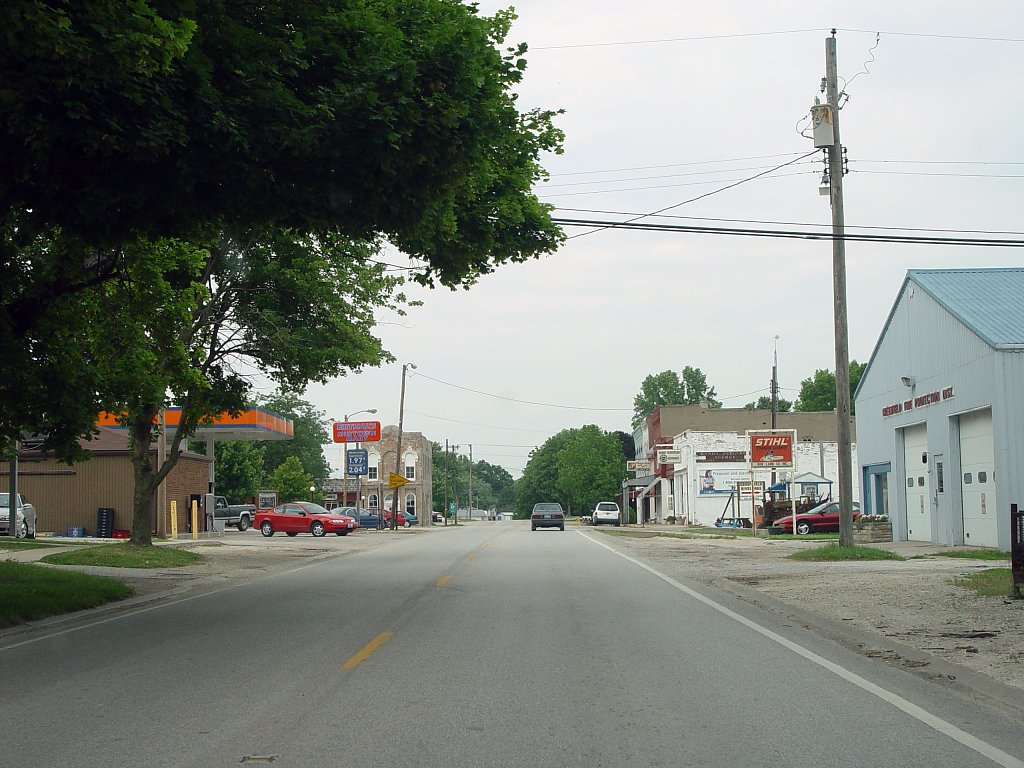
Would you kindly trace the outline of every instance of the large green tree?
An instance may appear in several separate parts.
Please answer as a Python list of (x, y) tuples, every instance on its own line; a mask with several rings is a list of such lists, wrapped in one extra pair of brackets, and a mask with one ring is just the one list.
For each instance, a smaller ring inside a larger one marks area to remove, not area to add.
[(255, 497), (258, 491), (262, 489), (266, 473), (264, 467), (264, 454), (267, 443), (259, 442), (228, 440), (215, 442), (215, 481), (217, 493), (226, 497), (230, 503), (243, 503), (246, 499)]
[[(761, 395), (756, 402), (755, 400), (744, 405), (744, 408), (748, 410), (761, 409), (765, 409), (770, 410), (772, 406), (772, 398), (768, 395)], [(789, 412), (793, 406), (793, 402), (780, 397), (777, 400), (777, 412)]]
[[(243, 244), (222, 240), (203, 249), (181, 242), (141, 243), (131, 251), (133, 280), (115, 280), (102, 285), (109, 332), (99, 335), (94, 344), (111, 362), (111, 381), (116, 381), (117, 407), (128, 423), (135, 471), (135, 506), (132, 543), (149, 544), (152, 492), (179, 459), (181, 446), (200, 424), (223, 411), (236, 412), (248, 405), (251, 368), (260, 369), (287, 390), (390, 358), (372, 333), (374, 310), (385, 305), (401, 310), (400, 279), (389, 275), (383, 265), (371, 261), (376, 248), (335, 237), (312, 238), (281, 232), (262, 241)], [(182, 414), (166, 461), (154, 470), (149, 454), (157, 412), (172, 401), (181, 406)]]
[(706, 375), (698, 368), (686, 365), (682, 370), (681, 375), (671, 370), (649, 375), (642, 382), (640, 392), (634, 397), (634, 412), (632, 423), (633, 428), (638, 427), (650, 413), (660, 406), (698, 404), (706, 400), (709, 407), (720, 408), (723, 404), (716, 399), (717, 394), (713, 386), (708, 385)]
[(288, 456), (282, 464), (268, 475), (268, 484), (278, 491), (280, 502), (312, 500), (316, 492), (309, 489), (315, 486), (312, 476), (305, 472), (299, 459), (294, 456)]
[(293, 439), (285, 441), (270, 441), (263, 444), (265, 473), (269, 473), (291, 455), (297, 457), (307, 474), (315, 478), (326, 478), (331, 471), (323, 451), (323, 446), (331, 441), (327, 415), (305, 400), (297, 392), (279, 391), (268, 395), (254, 397), (254, 404), (276, 414), (291, 419), (293, 423)]
[[(418, 260), (413, 276), (425, 284), (461, 285), (502, 263), (553, 251), (564, 237), (530, 189), (543, 175), (540, 153), (560, 150), (561, 135), (552, 125), (552, 112), (519, 112), (513, 90), (525, 70), (524, 45), (502, 48), (513, 14), (480, 15), (474, 6), (450, 0), (239, 0), (150, 0), (56, 3), (40, 0), (7, 0), (0, 8), (0, 321), (0, 448), (27, 431), (45, 433), (48, 447), (67, 457), (77, 453), (76, 439), (93, 431), (95, 410), (125, 396), (110, 397), (103, 361), (91, 366), (93, 326), (85, 325), (98, 286), (108, 281), (140, 287), (151, 275), (133, 273), (142, 251), (185, 242), (199, 252), (223, 237), (237, 254), (286, 236), (307, 246), (336, 238), (369, 241), (384, 237)], [(133, 337), (146, 349), (148, 316), (121, 315), (123, 345)], [(204, 287), (206, 265), (189, 264), (167, 282), (175, 290), (188, 290), (195, 268)], [(149, 408), (166, 394), (158, 386), (134, 396)], [(212, 249), (214, 270), (224, 267), (217, 248)], [(304, 366), (319, 354), (307, 343)]]
[(587, 514), (597, 501), (614, 499), (621, 492), (621, 482), (626, 476), (623, 448), (618, 432), (606, 432), (592, 424), (579, 428), (564, 430), (551, 437), (539, 448), (532, 452), (521, 478), (516, 483), (516, 517), (527, 517), (535, 503), (556, 501), (575, 514)]
[[(826, 369), (817, 369), (813, 375), (802, 381), (799, 394), (794, 406), (794, 410), (802, 412), (817, 411), (836, 411), (836, 378), (833, 371)], [(849, 370), (851, 405), (851, 413), (855, 412), (852, 397), (867, 365), (852, 359)]]

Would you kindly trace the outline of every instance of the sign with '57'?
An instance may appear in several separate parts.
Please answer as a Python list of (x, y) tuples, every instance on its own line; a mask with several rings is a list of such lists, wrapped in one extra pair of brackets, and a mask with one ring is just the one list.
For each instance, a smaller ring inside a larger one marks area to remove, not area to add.
[(792, 431), (777, 431), (772, 433), (749, 433), (750, 443), (751, 468), (793, 468), (793, 447), (795, 435)]

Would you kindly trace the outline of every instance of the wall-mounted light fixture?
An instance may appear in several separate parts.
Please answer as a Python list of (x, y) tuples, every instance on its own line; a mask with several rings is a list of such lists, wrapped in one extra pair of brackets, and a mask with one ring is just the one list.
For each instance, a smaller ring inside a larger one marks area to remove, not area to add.
[(912, 376), (902, 376), (901, 381), (904, 386), (911, 388), (913, 388), (915, 384), (915, 378)]

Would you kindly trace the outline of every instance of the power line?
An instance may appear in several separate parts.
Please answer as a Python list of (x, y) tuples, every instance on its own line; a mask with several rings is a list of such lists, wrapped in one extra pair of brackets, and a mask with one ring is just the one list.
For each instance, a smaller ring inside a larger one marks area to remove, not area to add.
[[(715, 170), (695, 171), (683, 173), (667, 174), (652, 176), (644, 176), (615, 179), (602, 179), (598, 180), (569, 182), (554, 184), (543, 184), (544, 189), (574, 186), (620, 183), (657, 179), (679, 178), (691, 176), (704, 176), (714, 174), (730, 173), (743, 171), (762, 170), (773, 166), (762, 166), (724, 168)], [(810, 161), (806, 164), (818, 165), (818, 161)]]
[[(552, 194), (544, 194), (539, 190), (538, 197), (542, 199), (547, 199), (561, 197), (616, 193), (625, 192), (677, 188), (682, 187), (715, 184), (720, 184), (724, 182), (738, 182), (721, 189), (686, 202), (691, 202), (735, 186), (758, 177), (750, 177), (742, 179), (722, 179), (702, 181), (682, 182), (676, 184), (654, 185), (624, 188), (613, 188), (575, 192), (564, 192)], [(811, 171), (802, 171), (795, 173), (778, 174), (768, 177), (772, 179), (783, 178), (795, 176), (818, 176), (817, 172)], [(614, 179), (604, 183), (616, 183)]]
[[(722, 192), (774, 172), (818, 153), (817, 149), (755, 175), (704, 194), (658, 210), (634, 217), (623, 224), (631, 224), (645, 218), (659, 214), (708, 197)], [(607, 229), (607, 226), (600, 226), (599, 228), (567, 238), (572, 239), (584, 236)]]
[(640, 170), (650, 170), (675, 167), (686, 167), (733, 162), (744, 162), (756, 160), (773, 159), (783, 157), (793, 157), (802, 153), (796, 152), (769, 155), (751, 156), (716, 160), (694, 161), (682, 163), (676, 163), (600, 170), (569, 172), (550, 174), (551, 178), (566, 176), (589, 175), (603, 173), (617, 173)]
[[(832, 233), (820, 232), (736, 228), (640, 223), (635, 221), (611, 222), (596, 220), (568, 219), (552, 218), (555, 224), (561, 226), (596, 227), (593, 231), (600, 231), (606, 229), (623, 229), (683, 233), (776, 238), (791, 239), (832, 240), (836, 238)], [(846, 232), (840, 239), (848, 241), (941, 245), (967, 245), (997, 247), (1024, 247), (1024, 240), (998, 239), (884, 235)]]
[[(953, 234), (977, 234), (1024, 235), (1024, 231), (927, 228), (881, 226), (877, 225), (852, 225), (846, 224), (847, 228), (884, 231), (928, 232), (935, 232)], [(724, 223), (765, 224), (779, 226), (808, 227), (831, 227), (825, 224), (770, 220), (753, 220), (726, 218), (667, 215), (657, 215), (652, 217), (676, 220), (720, 222)], [(573, 212), (630, 217), (640, 215), (634, 212), (613, 211), (598, 209), (585, 209), (556, 206), (554, 210)]]
[(484, 396), (516, 403), (569, 410), (596, 411), (632, 411), (632, 408), (596, 407), (588, 407), (546, 403), (535, 401), (523, 400), (482, 391), (458, 385), (435, 378), (418, 371), (412, 374), (456, 389), (470, 392)]

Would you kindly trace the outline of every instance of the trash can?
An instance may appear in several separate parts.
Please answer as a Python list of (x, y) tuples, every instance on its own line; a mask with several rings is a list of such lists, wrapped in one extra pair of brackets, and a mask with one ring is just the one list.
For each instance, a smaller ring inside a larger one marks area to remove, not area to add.
[(103, 538), (112, 538), (114, 529), (115, 508), (100, 507), (97, 511), (96, 537)]

